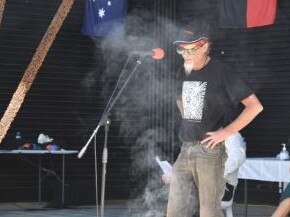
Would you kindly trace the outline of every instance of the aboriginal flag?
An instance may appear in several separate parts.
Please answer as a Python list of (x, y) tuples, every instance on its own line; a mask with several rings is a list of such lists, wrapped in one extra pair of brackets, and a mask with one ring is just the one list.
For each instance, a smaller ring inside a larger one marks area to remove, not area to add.
[(219, 11), (219, 24), (221, 28), (248, 28), (264, 26), (273, 24), (276, 16), (277, 0), (220, 0)]

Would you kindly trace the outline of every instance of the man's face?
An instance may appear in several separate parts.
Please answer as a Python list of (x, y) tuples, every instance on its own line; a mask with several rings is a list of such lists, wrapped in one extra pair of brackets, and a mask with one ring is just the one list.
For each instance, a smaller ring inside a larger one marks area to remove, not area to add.
[(178, 53), (183, 56), (184, 62), (184, 66), (186, 73), (190, 73), (203, 58), (207, 50), (208, 44), (207, 46), (207, 41), (203, 41), (202, 43), (198, 42), (191, 44), (182, 44), (177, 47), (177, 53)]

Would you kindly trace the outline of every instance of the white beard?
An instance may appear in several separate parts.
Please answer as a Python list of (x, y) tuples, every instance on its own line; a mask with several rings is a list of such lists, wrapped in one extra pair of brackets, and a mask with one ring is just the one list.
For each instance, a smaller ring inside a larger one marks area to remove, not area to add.
[(194, 67), (192, 63), (184, 63), (184, 68), (186, 75), (189, 75), (193, 69)]

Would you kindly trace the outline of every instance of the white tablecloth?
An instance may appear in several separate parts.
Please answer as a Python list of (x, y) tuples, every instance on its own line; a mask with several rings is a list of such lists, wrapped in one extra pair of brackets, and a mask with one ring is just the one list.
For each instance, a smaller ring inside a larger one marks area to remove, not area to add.
[(239, 169), (238, 178), (241, 179), (258, 180), (262, 181), (283, 182), (290, 182), (290, 172), (289, 174), (290, 161), (279, 160), (276, 158), (247, 158), (245, 162), (243, 163)]

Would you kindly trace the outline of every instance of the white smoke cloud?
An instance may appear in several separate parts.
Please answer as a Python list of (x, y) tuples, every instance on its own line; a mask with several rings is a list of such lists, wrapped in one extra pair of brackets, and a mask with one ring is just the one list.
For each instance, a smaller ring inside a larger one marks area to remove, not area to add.
[[(118, 100), (111, 112), (113, 117), (113, 121), (117, 121), (120, 126), (120, 133), (127, 144), (131, 144), (131, 159), (132, 163), (131, 178), (136, 184), (136, 189), (132, 189), (132, 201), (128, 210), (128, 216), (137, 217), (158, 217), (164, 216), (165, 212), (168, 191), (168, 187), (161, 182), (161, 172), (154, 159), (156, 155), (167, 157), (163, 152), (173, 145), (168, 142), (172, 137), (172, 129), (165, 124), (152, 124), (152, 113), (156, 114), (153, 121), (160, 123), (168, 117), (172, 117), (171, 110), (165, 108), (172, 105), (172, 94), (174, 90), (174, 86), (172, 85), (173, 73), (169, 67), (166, 59), (156, 63), (152, 58), (146, 58), (135, 73)], [(81, 84), (89, 91), (90, 89), (97, 80), (101, 80), (103, 96), (105, 100), (109, 98), (113, 91), (112, 87), (116, 85), (118, 79), (120, 78), (117, 93), (128, 77), (138, 58), (139, 57), (132, 58), (128, 63), (123, 71), (122, 70), (128, 56), (134, 51), (150, 51), (156, 47), (172, 46), (172, 41), (169, 36), (175, 37), (178, 28), (164, 18), (153, 18), (159, 22), (152, 23), (152, 13), (142, 11), (136, 16), (130, 16), (127, 18), (126, 33), (123, 35), (108, 37), (101, 40), (95, 39), (96, 52), (101, 52), (105, 67), (101, 75), (90, 73), (89, 72)], [(158, 40), (154, 36), (154, 26), (160, 30), (164, 30), (160, 34)]]

